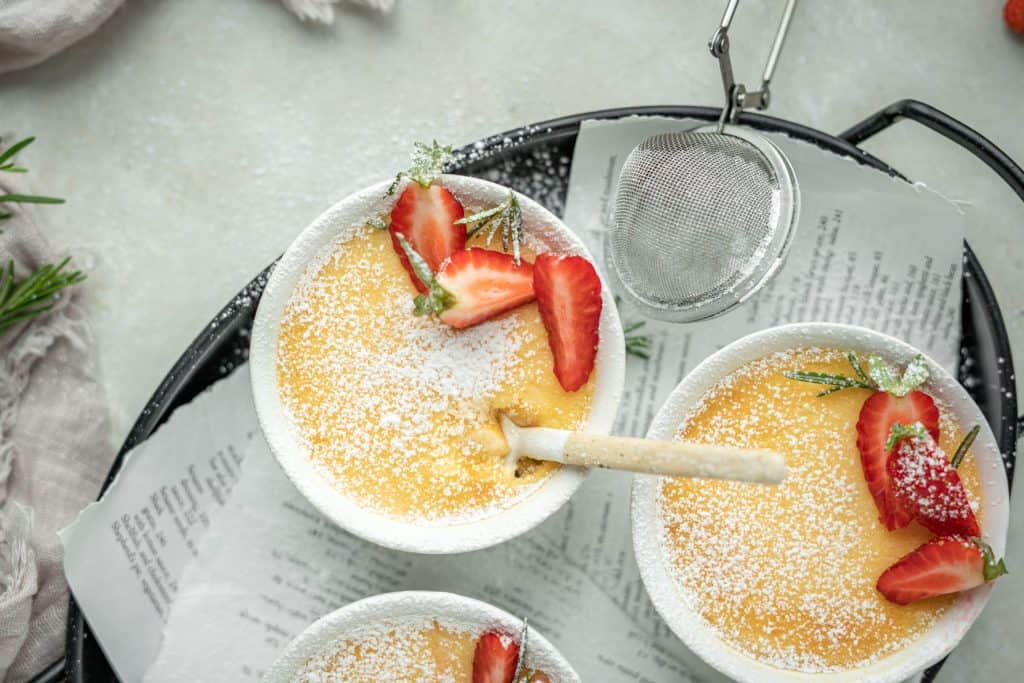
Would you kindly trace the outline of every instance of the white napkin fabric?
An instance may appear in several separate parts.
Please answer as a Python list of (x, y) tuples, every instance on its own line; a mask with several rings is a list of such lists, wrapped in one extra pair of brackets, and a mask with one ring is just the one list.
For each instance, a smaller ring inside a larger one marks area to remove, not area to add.
[[(0, 334), (0, 679), (17, 682), (27, 680), (63, 655), (68, 593), (62, 566), (63, 550), (56, 532), (69, 524), (84, 506), (95, 499), (113, 457), (107, 405), (97, 374), (90, 330), (83, 307), (88, 280), (64, 295), (51, 311)], [(18, 278), (58, 258), (44, 238), (41, 219), (53, 213), (69, 211), (65, 206), (4, 205), (16, 215), (0, 223), (0, 266), (14, 261)], [(0, 192), (25, 192), (16, 174), (0, 173)]]
[[(0, 0), (0, 74), (34, 65), (61, 51), (94, 31), (122, 4), (124, 0)], [(282, 0), (284, 6), (302, 20), (331, 25), (334, 18), (334, 5), (342, 0)], [(396, 0), (347, 0), (351, 4), (358, 5), (382, 12), (390, 12)]]
[(123, 0), (0, 0), (0, 74), (34, 65), (61, 51), (91, 33), (101, 24), (122, 4)]

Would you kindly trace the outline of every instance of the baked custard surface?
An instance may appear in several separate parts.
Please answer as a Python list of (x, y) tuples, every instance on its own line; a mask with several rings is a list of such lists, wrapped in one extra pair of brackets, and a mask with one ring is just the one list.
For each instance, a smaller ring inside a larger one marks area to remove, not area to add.
[[(523, 459), (514, 475), (502, 464), (507, 448), (496, 416), (503, 412), (521, 425), (576, 429), (586, 420), (594, 390), (594, 376), (578, 392), (564, 392), (552, 371), (553, 359), (535, 302), (464, 330), (455, 330), (432, 318), (413, 316), (412, 301), (416, 293), (391, 244), (388, 232), (367, 227), (340, 244), (321, 262), (310, 265), (286, 306), (279, 333), (277, 378), (282, 401), (301, 442), (322, 474), (342, 493), (363, 505), (392, 516), (430, 523), (448, 523), (482, 516), (510, 506), (543, 484), (559, 465)], [(482, 246), (474, 239), (466, 246)]]
[[(824, 387), (786, 379), (782, 372), (799, 370), (849, 374), (845, 351), (804, 348), (770, 355), (750, 363), (718, 383), (687, 418), (677, 436), (688, 440), (776, 450), (787, 456), (788, 478), (776, 487), (703, 480), (666, 479), (660, 487), (659, 504), (663, 543), (682, 596), (729, 644), (753, 658), (781, 668), (812, 672), (856, 669), (906, 646), (931, 626), (957, 596), (942, 596), (903, 606), (890, 603), (874, 588), (878, 577), (895, 561), (933, 536), (916, 522), (890, 533), (882, 525), (862, 472), (856, 428), (860, 407), (871, 391), (851, 388), (820, 398), (816, 396)], [(962, 439), (961, 428), (940, 404), (940, 446), (950, 455)], [(974, 508), (978, 507), (980, 484), (974, 457), (969, 453), (958, 470)]]

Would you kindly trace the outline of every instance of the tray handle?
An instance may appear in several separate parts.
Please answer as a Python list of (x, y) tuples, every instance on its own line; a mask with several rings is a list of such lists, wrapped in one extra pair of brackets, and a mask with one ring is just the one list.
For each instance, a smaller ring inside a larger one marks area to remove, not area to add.
[[(928, 104), (912, 99), (904, 99), (888, 106), (847, 129), (839, 137), (857, 146), (902, 119), (909, 119), (929, 128), (965, 149), (992, 169), (1024, 202), (1024, 170), (996, 145), (980, 133), (956, 119)], [(1017, 432), (1024, 430), (1024, 415), (1017, 416)]]
[(1001, 149), (977, 131), (930, 105), (913, 99), (905, 99), (888, 106), (847, 129), (839, 137), (857, 146), (902, 119), (909, 119), (927, 127), (960, 146), (972, 154), (996, 172), (1024, 202), (1024, 171)]
[[(930, 105), (913, 99), (904, 99), (888, 106), (849, 128), (838, 136), (854, 145), (860, 144), (902, 119), (908, 119), (925, 126), (965, 149), (996, 172), (1017, 195), (1024, 202), (1024, 171), (1004, 152), (987, 138), (968, 126)], [(932, 683), (946, 658), (939, 662), (925, 671), (922, 679), (923, 683)], [(1018, 438), (1024, 426), (1024, 414), (1017, 417), (1017, 430)]]

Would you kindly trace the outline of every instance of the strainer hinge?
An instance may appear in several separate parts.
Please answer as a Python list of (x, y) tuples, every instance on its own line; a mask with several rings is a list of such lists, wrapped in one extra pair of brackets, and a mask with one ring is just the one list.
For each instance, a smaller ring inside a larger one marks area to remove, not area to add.
[(763, 110), (770, 105), (770, 85), (788, 30), (797, 0), (788, 0), (776, 35), (767, 59), (760, 88), (755, 91), (748, 91), (744, 85), (735, 82), (729, 51), (730, 46), (728, 31), (740, 0), (729, 0), (719, 27), (709, 42), (709, 50), (719, 63), (726, 101), (718, 125), (719, 133), (727, 122), (733, 122), (741, 109), (748, 108)]

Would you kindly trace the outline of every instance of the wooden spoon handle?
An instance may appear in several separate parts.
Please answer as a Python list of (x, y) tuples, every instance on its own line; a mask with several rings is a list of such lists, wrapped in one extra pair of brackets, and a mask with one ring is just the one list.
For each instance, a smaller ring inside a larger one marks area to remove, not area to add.
[(563, 448), (564, 463), (588, 467), (600, 467), (659, 475), (721, 479), (775, 485), (784, 479), (786, 472), (785, 459), (777, 453), (764, 450), (748, 450), (725, 446), (708, 445), (678, 441), (667, 441), (578, 433), (568, 435)]

